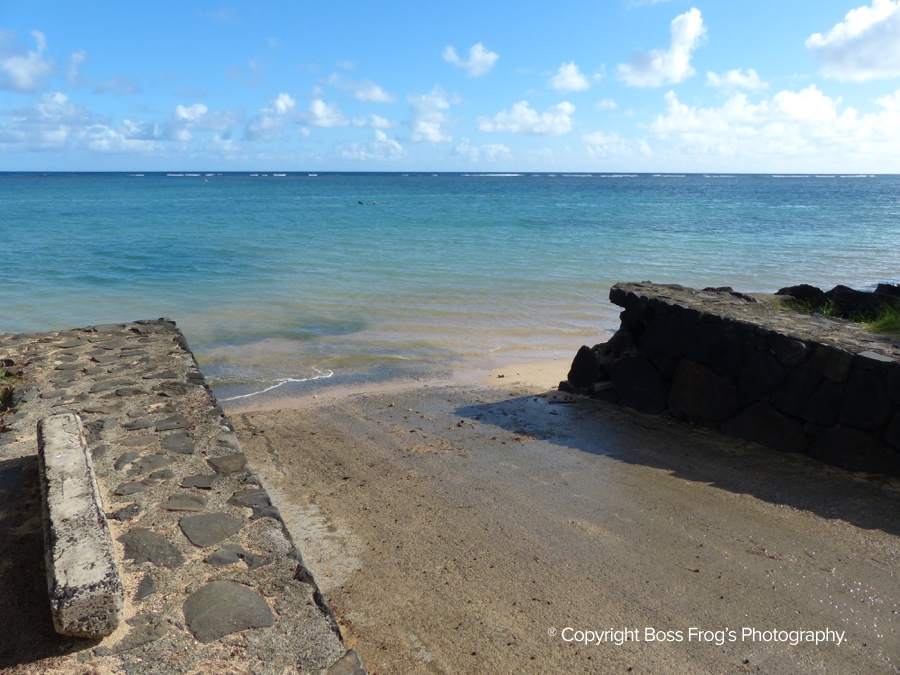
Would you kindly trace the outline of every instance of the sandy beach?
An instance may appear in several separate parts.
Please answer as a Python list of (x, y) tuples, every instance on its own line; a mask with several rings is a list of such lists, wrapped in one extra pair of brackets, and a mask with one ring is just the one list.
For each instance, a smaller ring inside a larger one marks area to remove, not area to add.
[[(286, 400), (267, 410), (228, 410), (247, 454), (266, 484), (339, 621), (348, 645), (358, 650), (370, 673), (875, 673), (896, 672), (900, 666), (900, 585), (895, 572), (900, 556), (900, 481), (848, 473), (800, 456), (782, 454), (681, 423), (551, 391), (569, 368), (566, 360), (463, 375), (451, 381), (394, 383), (359, 392), (320, 389), (315, 398)], [(821, 631), (821, 643), (777, 641), (792, 631)], [(668, 641), (648, 640), (649, 630), (669, 632)]]

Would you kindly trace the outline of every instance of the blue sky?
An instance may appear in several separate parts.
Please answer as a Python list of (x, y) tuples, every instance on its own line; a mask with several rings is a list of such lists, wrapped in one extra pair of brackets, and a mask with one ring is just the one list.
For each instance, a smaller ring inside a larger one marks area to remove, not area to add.
[(597, 0), (489, 2), (286, 2), (217, 4), (184, 2), (120, 3), (0, 0), (0, 170), (194, 170), (818, 172), (900, 173), (900, 0), (717, 0)]

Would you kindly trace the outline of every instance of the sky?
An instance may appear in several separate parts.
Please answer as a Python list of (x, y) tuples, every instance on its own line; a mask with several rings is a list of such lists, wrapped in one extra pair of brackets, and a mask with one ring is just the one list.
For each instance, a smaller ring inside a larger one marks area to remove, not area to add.
[(0, 0), (0, 171), (526, 171), (784, 173), (900, 173), (900, 0), (621, 0), (411, 1), (347, 2), (194, 3), (189, 0), (130, 3)]

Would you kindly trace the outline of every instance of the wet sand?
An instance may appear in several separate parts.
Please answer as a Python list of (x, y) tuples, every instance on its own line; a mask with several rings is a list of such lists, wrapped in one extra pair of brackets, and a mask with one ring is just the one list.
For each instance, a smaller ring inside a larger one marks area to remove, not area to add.
[[(358, 649), (370, 673), (784, 673), (894, 673), (900, 663), (900, 482), (841, 471), (798, 456), (785, 455), (665, 419), (546, 390), (561, 378), (560, 363), (506, 368), (466, 385), (397, 387), (353, 395), (328, 395), (291, 402), (291, 409), (229, 412), (246, 452), (266, 483), (342, 627), (348, 646)], [(843, 643), (800, 644), (742, 639), (742, 628), (843, 632)], [(575, 631), (604, 631), (636, 628), (638, 641), (577, 644)], [(646, 628), (681, 633), (682, 641), (647, 642)], [(690, 628), (725, 632), (723, 644), (691, 638)]]

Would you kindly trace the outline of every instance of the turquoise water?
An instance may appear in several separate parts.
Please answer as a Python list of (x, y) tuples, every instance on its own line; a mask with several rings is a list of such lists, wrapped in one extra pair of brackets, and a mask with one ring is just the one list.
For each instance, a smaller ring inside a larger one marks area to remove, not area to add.
[(605, 298), (615, 281), (647, 279), (695, 286), (730, 285), (740, 290), (769, 291), (802, 281), (828, 287), (841, 282), (861, 288), (900, 279), (900, 176), (850, 177), (389, 174), (243, 174), (208, 175), (124, 174), (0, 174), (0, 236), (4, 253), (0, 274), (0, 332), (43, 330), (165, 316), (178, 321), (220, 398), (226, 399), (277, 386), (279, 394), (363, 380), (440, 374), (462, 364), (480, 367), (572, 355), (579, 345), (600, 341), (616, 324), (617, 310)]

